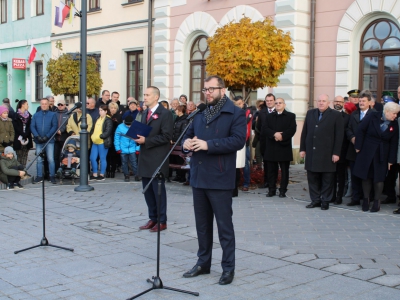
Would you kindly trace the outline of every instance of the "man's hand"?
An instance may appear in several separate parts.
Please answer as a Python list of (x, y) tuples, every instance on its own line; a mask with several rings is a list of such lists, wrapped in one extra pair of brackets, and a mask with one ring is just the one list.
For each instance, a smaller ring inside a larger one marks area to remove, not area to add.
[(388, 170), (390, 170), (392, 165), (391, 163), (388, 163)]
[(359, 153), (360, 151), (361, 150), (355, 149), (356, 153)]
[(278, 141), (282, 141), (282, 132), (276, 132), (274, 135), (275, 140)]
[(138, 136), (138, 139), (135, 139), (135, 142), (139, 144), (140, 144), (140, 145), (145, 143), (145, 137), (140, 135), (136, 135)]
[(354, 146), (355, 142), (355, 137), (354, 137), (352, 138), (351, 139), (352, 144), (353, 143)]
[(304, 151), (302, 151), (299, 153), (301, 158), (305, 158), (306, 154), (306, 152)]
[(198, 152), (196, 151), (204, 150), (208, 151), (208, 146), (207, 142), (203, 140), (197, 139), (197, 137), (194, 137), (192, 140), (192, 145), (193, 151)]
[(59, 129), (57, 132), (58, 135), (61, 135), (61, 131)]
[[(193, 139), (186, 139), (183, 145), (183, 148), (184, 150), (193, 151)], [(195, 138), (197, 138), (196, 136)]]
[(340, 157), (336, 155), (332, 155), (332, 160), (335, 164), (338, 160), (339, 162)]

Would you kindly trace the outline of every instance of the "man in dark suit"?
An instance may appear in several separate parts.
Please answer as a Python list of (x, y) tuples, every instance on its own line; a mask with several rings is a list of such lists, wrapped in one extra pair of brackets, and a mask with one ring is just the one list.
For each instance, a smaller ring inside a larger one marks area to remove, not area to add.
[[(152, 127), (150, 134), (146, 137), (138, 135), (137, 143), (140, 144), (140, 152), (138, 166), (138, 176), (142, 177), (142, 182), (143, 188), (148, 184), (156, 168), (160, 165), (170, 149), (170, 142), (172, 138), (173, 128), (173, 118), (171, 112), (158, 103), (160, 96), (160, 92), (157, 87), (151, 86), (146, 89), (144, 96), (144, 102), (147, 108), (142, 115), (142, 122)], [(157, 219), (158, 181), (156, 178), (145, 193), (145, 199), (148, 207), (149, 221), (144, 225), (140, 227), (141, 230), (150, 229), (151, 232), (158, 232)], [(167, 229), (167, 217), (166, 213), (167, 207), (167, 200), (165, 186), (165, 179), (162, 178), (161, 192), (160, 219), (160, 231)], [(168, 159), (162, 167), (160, 171), (163, 176), (168, 176), (169, 168)]]
[(346, 179), (347, 163), (346, 156), (348, 148), (349, 142), (346, 135), (346, 130), (348, 126), (350, 115), (349, 115), (343, 111), (344, 102), (344, 98), (341, 96), (336, 96), (334, 100), (334, 109), (339, 112), (340, 112), (343, 118), (344, 129), (344, 133), (341, 151), (339, 161), (337, 162), (337, 166), (335, 174), (334, 183), (333, 199), (330, 201), (337, 205), (342, 204), (342, 198), (344, 193), (345, 179)]
[(370, 103), (372, 95), (369, 93), (361, 93), (362, 96), (359, 100), (359, 109), (355, 110), (350, 116), (349, 122), (346, 131), (347, 139), (349, 140), (349, 144), (346, 156), (346, 158), (349, 162), (351, 173), (352, 197), (351, 202), (346, 205), (349, 206), (353, 206), (360, 205), (360, 200), (363, 199), (362, 184), (361, 179), (353, 175), (353, 173), (356, 157), (356, 152), (354, 147), (355, 143), (355, 139), (358, 127), (363, 118), (376, 110), (370, 108)]
[[(266, 95), (265, 100), (265, 107), (260, 110), (256, 126), (256, 131), (261, 132), (262, 127), (265, 122), (267, 115), (274, 112), (275, 110), (275, 101), (276, 99), (274, 94), (270, 93)], [(270, 187), (268, 185), (268, 164), (266, 160), (264, 160), (264, 188)], [(262, 151), (261, 154), (264, 158), (264, 154)]]
[(267, 115), (262, 127), (260, 137), (260, 142), (261, 152), (264, 153), (264, 161), (267, 161), (269, 191), (266, 197), (272, 197), (276, 195), (276, 183), (278, 175), (278, 169), (281, 168), (281, 176), (280, 190), (279, 198), (285, 198), (289, 179), (289, 167), (290, 163), (293, 159), (292, 144), (292, 138), (296, 131), (296, 115), (285, 110), (286, 105), (284, 99), (278, 97), (275, 102), (275, 111)]
[(235, 187), (236, 152), (244, 147), (246, 139), (246, 121), (245, 112), (234, 104), (225, 94), (226, 90), (224, 81), (219, 76), (211, 76), (205, 79), (203, 91), (207, 102), (207, 107), (203, 112), (196, 115), (192, 124), (183, 139), (183, 148), (193, 152), (191, 159), (190, 170), (191, 174), (190, 183), (192, 187), (194, 208), (199, 247), (198, 254), (198, 260), (195, 266), (182, 276), (186, 278), (194, 277), (203, 274), (209, 274), (212, 260), (213, 236), (213, 220), (215, 214), (219, 237), (223, 253), (221, 263), (223, 271), (219, 281), (221, 285), (229, 284), (233, 281), (235, 266), (235, 237), (232, 219), (232, 192)]
[(336, 170), (336, 164), (340, 158), (341, 148), (344, 132), (343, 119), (340, 113), (330, 108), (329, 105), (330, 101), (327, 95), (320, 95), (317, 102), (318, 108), (314, 109), (308, 111), (305, 120), (301, 136), (300, 149), (300, 157), (305, 158), (305, 168), (307, 172), (311, 202), (306, 208), (321, 207), (321, 211), (329, 209), (329, 203), (333, 196), (333, 187), (334, 177)]

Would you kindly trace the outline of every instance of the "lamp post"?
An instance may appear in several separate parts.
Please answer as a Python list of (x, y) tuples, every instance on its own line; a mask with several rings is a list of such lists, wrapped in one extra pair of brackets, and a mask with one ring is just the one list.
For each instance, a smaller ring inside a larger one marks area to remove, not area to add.
[(79, 99), (82, 103), (82, 110), (80, 138), (81, 152), (80, 159), (81, 157), (80, 172), (80, 181), (79, 185), (74, 190), (77, 192), (85, 192), (95, 190), (92, 186), (88, 185), (88, 175), (89, 171), (88, 164), (89, 157), (88, 152), (88, 142), (89, 134), (87, 130), (88, 127), (87, 122), (86, 113), (87, 79), (87, 0), (81, 0), (81, 11), (79, 15), (78, 15), (81, 19), (81, 39), (80, 56), (81, 60), (80, 69), (80, 86)]

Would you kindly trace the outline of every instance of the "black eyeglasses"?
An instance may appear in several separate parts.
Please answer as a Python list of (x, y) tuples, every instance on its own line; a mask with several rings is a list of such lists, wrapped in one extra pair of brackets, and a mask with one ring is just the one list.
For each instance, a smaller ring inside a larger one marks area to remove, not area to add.
[(223, 87), (210, 87), (208, 88), (203, 88), (201, 91), (204, 93), (208, 93), (206, 92), (213, 93), (215, 89), (223, 89)]
[(62, 104), (60, 103), (56, 106), (64, 106), (66, 104)]

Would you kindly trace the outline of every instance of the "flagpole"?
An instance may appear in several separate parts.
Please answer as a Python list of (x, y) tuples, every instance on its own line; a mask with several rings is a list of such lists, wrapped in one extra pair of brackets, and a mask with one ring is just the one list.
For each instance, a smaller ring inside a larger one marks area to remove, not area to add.
[[(80, 86), (79, 99), (82, 103), (81, 131), (80, 132), (81, 157), (80, 172), (80, 184), (74, 190), (78, 192), (85, 192), (94, 190), (93, 187), (88, 185), (89, 158), (88, 149), (88, 136), (89, 134), (87, 130), (88, 127), (87, 122), (86, 112), (87, 84), (86, 86), (87, 78), (87, 0), (81, 0), (81, 10), (80, 14), (81, 22), (81, 45), (80, 56), (81, 60), (80, 71)], [(69, 13), (74, 13), (73, 10)]]

